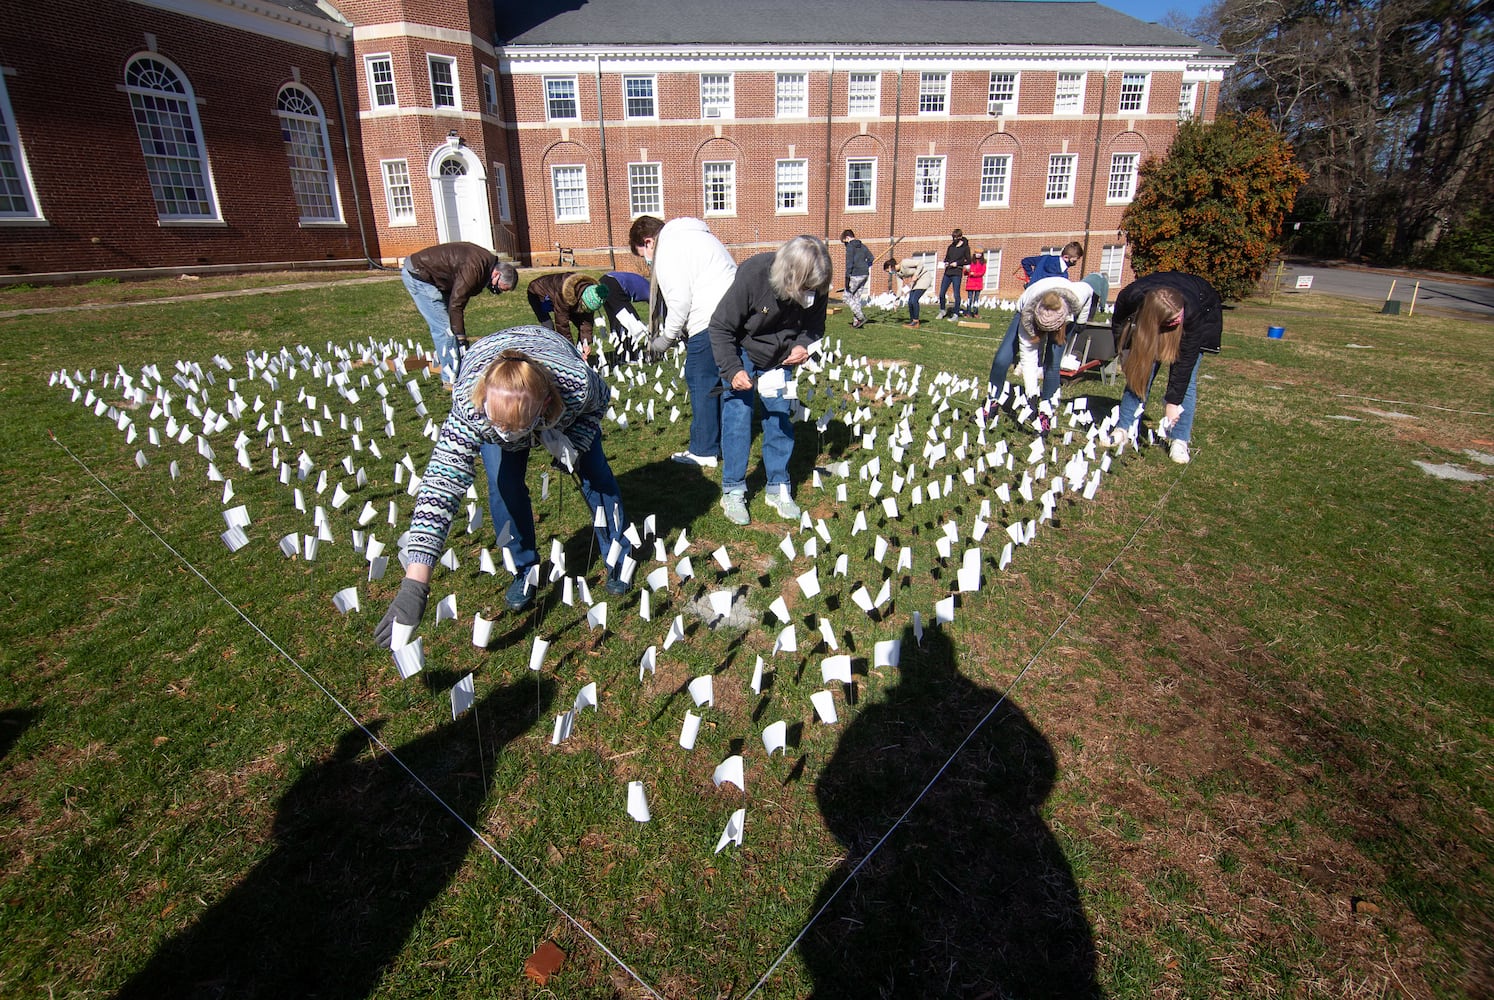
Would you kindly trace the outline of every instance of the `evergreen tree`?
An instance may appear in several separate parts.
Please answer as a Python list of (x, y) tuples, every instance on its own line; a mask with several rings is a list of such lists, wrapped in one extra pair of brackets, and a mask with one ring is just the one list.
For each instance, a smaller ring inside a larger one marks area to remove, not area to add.
[(1307, 174), (1295, 161), (1290, 146), (1260, 112), (1223, 115), (1215, 122), (1184, 122), (1164, 160), (1150, 158), (1141, 166), (1137, 195), (1124, 214), (1123, 223), (1131, 249), (1133, 268), (1139, 276), (1165, 270), (1180, 270), (1206, 277), (1226, 299), (1241, 299), (1254, 290), (1262, 273), (1276, 254), (1283, 220)]

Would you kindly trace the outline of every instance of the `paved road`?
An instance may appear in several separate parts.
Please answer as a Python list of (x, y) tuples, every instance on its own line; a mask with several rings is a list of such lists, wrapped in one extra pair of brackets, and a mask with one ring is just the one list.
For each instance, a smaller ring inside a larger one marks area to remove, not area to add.
[[(1400, 301), (1403, 315), (1410, 309), (1413, 290), (1420, 281), (1415, 304), (1416, 312), (1457, 313), (1494, 321), (1494, 280), (1392, 269), (1380, 269), (1334, 262), (1321, 262), (1293, 259), (1288, 261), (1280, 283), (1280, 292), (1289, 295), (1318, 293), (1341, 297), (1383, 302), (1395, 281), (1393, 299)], [(1311, 291), (1299, 292), (1294, 290), (1299, 276), (1312, 276)], [(1273, 268), (1268, 271), (1265, 287), (1269, 288)]]

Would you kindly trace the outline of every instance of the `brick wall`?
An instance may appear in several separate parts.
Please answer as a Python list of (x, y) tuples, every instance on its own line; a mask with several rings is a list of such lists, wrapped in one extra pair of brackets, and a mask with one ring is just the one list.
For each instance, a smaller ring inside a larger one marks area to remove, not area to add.
[[(10, 70), (6, 84), (46, 225), (0, 227), (0, 274), (210, 265), (278, 261), (363, 258), (352, 190), (356, 182), (372, 249), (376, 244), (365, 175), (350, 175), (339, 119), (330, 58), (327, 52), (118, 0), (6, 2), (0, 16), (21, 30), (0, 43), (0, 65)], [(157, 54), (179, 67), (194, 90), (222, 223), (162, 226), (159, 222), (128, 97), (121, 89), (128, 60), (147, 51), (147, 32), (155, 36)], [(293, 70), (299, 70), (301, 85), (318, 97), (326, 117), (344, 225), (302, 227), (275, 108), (280, 87), (293, 81)], [(351, 113), (358, 99), (346, 60), (340, 67), (344, 103)], [(351, 133), (355, 158), (359, 154), (356, 123)]]
[[(606, 246), (624, 246), (630, 217), (627, 164), (644, 160), (661, 164), (664, 216), (703, 216), (740, 259), (805, 231), (834, 240), (844, 228), (852, 228), (880, 258), (896, 237), (898, 255), (944, 248), (952, 228), (961, 227), (976, 247), (1003, 251), (1003, 291), (1019, 258), (1074, 240), (1089, 244), (1083, 271), (1099, 269), (1103, 246), (1116, 243), (1124, 204), (1107, 204), (1107, 187), (1113, 153), (1163, 154), (1175, 134), (1181, 72), (1152, 72), (1145, 112), (1118, 114), (1120, 72), (1087, 74), (1083, 115), (1059, 117), (1052, 115), (1057, 71), (1022, 71), (1017, 116), (998, 120), (987, 115), (988, 71), (952, 71), (947, 116), (918, 114), (919, 71), (906, 71), (898, 102), (895, 72), (882, 73), (880, 116), (846, 121), (847, 72), (835, 72), (833, 118), (826, 122), (827, 71), (807, 72), (809, 118), (775, 119), (776, 74), (763, 69), (733, 73), (733, 117), (715, 121), (702, 118), (698, 72), (654, 73), (658, 120), (629, 120), (624, 117), (623, 72), (609, 68), (602, 78), (607, 188), (603, 190), (602, 133), (597, 124), (596, 77), (585, 73), (576, 76), (579, 122), (547, 122), (542, 74), (516, 74), (504, 80), (521, 126), (517, 141), (527, 213), (528, 252), (536, 261), (553, 262), (556, 244), (577, 248), (579, 265), (597, 267), (607, 264)], [(559, 164), (585, 165), (590, 212), (588, 221), (556, 221), (550, 167)], [(706, 214), (701, 164), (711, 160), (735, 162), (736, 212), (728, 215)], [(790, 213), (776, 210), (776, 164), (779, 159), (806, 160), (808, 211)], [(850, 156), (876, 159), (875, 206), (870, 210), (846, 208), (846, 161)], [(914, 207), (915, 159), (928, 155), (944, 157), (943, 208)], [(980, 206), (981, 165), (986, 154), (1011, 155), (1012, 173), (1005, 206)], [(1046, 205), (1049, 159), (1054, 153), (1073, 156), (1071, 204)], [(603, 207), (606, 196), (611, 200), (611, 233)]]

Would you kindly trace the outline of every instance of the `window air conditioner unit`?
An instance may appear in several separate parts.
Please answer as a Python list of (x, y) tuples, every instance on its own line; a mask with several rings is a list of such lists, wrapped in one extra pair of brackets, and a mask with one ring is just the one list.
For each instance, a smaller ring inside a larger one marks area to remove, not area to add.
[(710, 118), (721, 117), (721, 109), (718, 107), (709, 107), (705, 109), (705, 117)]

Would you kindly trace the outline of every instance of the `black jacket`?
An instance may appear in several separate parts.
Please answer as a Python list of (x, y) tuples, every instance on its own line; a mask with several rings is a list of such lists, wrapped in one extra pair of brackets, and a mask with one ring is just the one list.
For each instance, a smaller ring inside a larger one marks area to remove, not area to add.
[(1223, 322), (1221, 297), (1211, 284), (1201, 277), (1177, 271), (1155, 273), (1135, 280), (1121, 290), (1114, 305), (1112, 327), (1118, 330), (1138, 311), (1147, 292), (1153, 289), (1170, 288), (1177, 291), (1184, 300), (1182, 334), (1177, 358), (1170, 368), (1165, 399), (1167, 403), (1181, 405), (1194, 367), (1201, 352), (1218, 353), (1220, 349)]
[(757, 368), (764, 369), (779, 366), (794, 346), (808, 346), (824, 336), (828, 298), (824, 290), (817, 292), (813, 306), (806, 308), (798, 301), (778, 299), (769, 283), (769, 275), (775, 254), (770, 251), (749, 258), (738, 267), (734, 281), (717, 306), (708, 328), (714, 357), (724, 381), (729, 384), (736, 373), (744, 369), (737, 351), (742, 349)]
[(952, 241), (945, 250), (943, 258), (945, 274), (962, 273), (965, 266), (970, 263), (971, 257), (969, 239), (962, 236), (958, 239)]
[(861, 240), (853, 238), (845, 243), (846, 277), (867, 276), (870, 272), (870, 267), (875, 258)]

